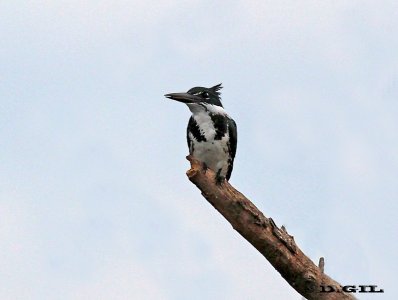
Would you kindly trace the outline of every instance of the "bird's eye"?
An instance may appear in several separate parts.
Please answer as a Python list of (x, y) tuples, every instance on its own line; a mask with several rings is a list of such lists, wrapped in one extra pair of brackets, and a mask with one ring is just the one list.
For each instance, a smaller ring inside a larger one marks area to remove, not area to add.
[(203, 92), (202, 95), (206, 98), (208, 98), (209, 94), (207, 92)]

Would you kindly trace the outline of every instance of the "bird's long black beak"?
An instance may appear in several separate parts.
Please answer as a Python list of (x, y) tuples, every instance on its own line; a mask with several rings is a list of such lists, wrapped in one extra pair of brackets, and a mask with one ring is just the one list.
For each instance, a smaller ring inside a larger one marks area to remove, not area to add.
[(193, 103), (201, 102), (202, 100), (202, 98), (198, 96), (189, 94), (187, 93), (171, 93), (169, 94), (168, 94), (163, 95), (167, 98), (181, 102), (186, 104)]

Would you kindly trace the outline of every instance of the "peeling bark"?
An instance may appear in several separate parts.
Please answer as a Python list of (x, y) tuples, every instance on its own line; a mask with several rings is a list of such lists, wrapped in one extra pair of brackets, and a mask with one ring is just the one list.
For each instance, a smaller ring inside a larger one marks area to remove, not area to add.
[(289, 235), (284, 226), (280, 228), (276, 225), (272, 218), (267, 218), (253, 203), (226, 181), (219, 185), (215, 185), (215, 174), (210, 169), (204, 171), (200, 162), (190, 156), (187, 157), (191, 164), (191, 169), (187, 171), (187, 175), (190, 181), (196, 185), (210, 204), (223, 215), (236, 231), (238, 232), (262, 254), (291, 286), (299, 293), (307, 299), (328, 300), (347, 299), (356, 299), (351, 294), (342, 292), (332, 292), (330, 293), (320, 292), (321, 285), (328, 286), (340, 287), (341, 285), (329, 277), (323, 272), (324, 264), (323, 257), (318, 268), (299, 248), (295, 242), (293, 236)]

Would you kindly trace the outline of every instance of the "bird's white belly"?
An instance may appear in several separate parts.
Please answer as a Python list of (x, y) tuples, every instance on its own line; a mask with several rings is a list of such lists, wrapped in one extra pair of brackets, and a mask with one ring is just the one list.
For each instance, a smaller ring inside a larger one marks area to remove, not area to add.
[(200, 161), (206, 163), (207, 167), (216, 172), (221, 169), (220, 175), (225, 177), (228, 170), (228, 156), (227, 135), (220, 140), (216, 140), (212, 139), (205, 142), (204, 141), (200, 142), (194, 141), (193, 144), (193, 150), (191, 154)]

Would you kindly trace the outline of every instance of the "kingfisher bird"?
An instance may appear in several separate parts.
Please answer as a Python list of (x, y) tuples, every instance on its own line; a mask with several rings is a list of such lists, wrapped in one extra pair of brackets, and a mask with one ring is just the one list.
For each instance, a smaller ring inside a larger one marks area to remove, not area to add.
[(237, 129), (235, 121), (226, 113), (221, 102), (220, 92), (221, 84), (219, 84), (209, 88), (203, 87), (194, 87), (190, 89), (185, 93), (174, 93), (166, 94), (165, 97), (169, 98), (186, 104), (192, 113), (188, 123), (187, 132), (187, 141), (190, 155), (191, 155), (202, 163), (205, 170), (208, 168), (212, 170), (216, 173), (215, 179), (217, 184), (221, 184), (225, 179), (229, 181), (233, 168), (233, 164), (237, 147)]

